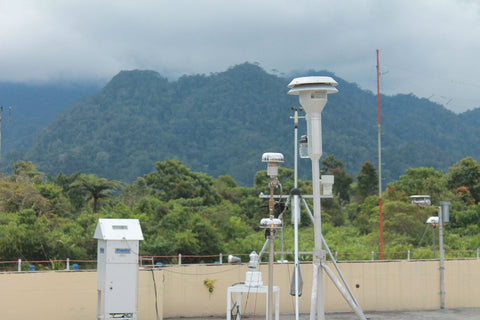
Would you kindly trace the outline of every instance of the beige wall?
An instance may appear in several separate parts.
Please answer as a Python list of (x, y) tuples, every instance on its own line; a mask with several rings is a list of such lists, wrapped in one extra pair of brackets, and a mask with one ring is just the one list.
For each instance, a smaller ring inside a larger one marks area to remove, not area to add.
[(36, 272), (34, 273), (9, 273), (0, 275), (0, 308), (2, 315), (5, 319), (16, 319), (20, 320), (33, 319), (68, 319), (77, 320), (86, 319), (84, 316), (90, 313), (90, 317), (96, 313), (96, 280), (94, 272), (77, 272), (73, 273), (61, 272)]
[[(139, 320), (156, 320), (156, 303), (161, 318), (225, 315), (227, 288), (237, 282), (244, 281), (248, 265), (192, 265), (165, 267), (153, 271), (141, 270), (139, 278)], [(4, 273), (0, 274), (0, 307), (4, 319), (31, 320), (29, 319), (43, 320), (67, 319), (76, 320), (95, 319), (97, 307), (96, 271)], [(377, 261), (375, 262), (344, 262), (339, 265), (355, 296), (364, 310), (436, 309), (440, 307), (439, 261)], [(447, 307), (480, 307), (480, 260), (450, 260), (445, 262), (445, 302)], [(280, 287), (281, 313), (290, 314), (294, 313), (294, 298), (288, 294), (293, 270), (293, 264), (276, 264), (274, 273), (275, 284)], [(325, 302), (327, 311), (351, 311), (330, 280), (325, 275)], [(265, 311), (265, 294), (243, 294), (242, 299), (245, 313), (263, 315)], [(300, 305), (302, 313), (309, 313), (312, 269), (311, 264), (302, 264), (301, 268), (304, 284)], [(209, 293), (204, 284), (205, 279), (215, 280), (213, 293)], [(266, 286), (268, 277), (267, 266), (262, 264), (263, 281)], [(155, 282), (157, 286), (157, 301), (155, 297)]]
[[(338, 263), (342, 272), (356, 298), (364, 310), (435, 309), (440, 307), (439, 261), (420, 261), (416, 262), (400, 261), (393, 262), (366, 262)], [(237, 282), (245, 280), (246, 265), (237, 266), (223, 265), (206, 268), (201, 266), (187, 266), (179, 268), (164, 268), (165, 278), (164, 317), (170, 317), (208, 315), (216, 315), (226, 311), (226, 296), (227, 288)], [(274, 284), (280, 286), (280, 313), (294, 313), (294, 297), (289, 295), (293, 264), (276, 264), (274, 274)], [(352, 311), (332, 282), (324, 273), (325, 293), (325, 305), (327, 311)], [(308, 313), (310, 307), (312, 264), (301, 264), (301, 270), (304, 283), (302, 296), (300, 300), (300, 308), (302, 313)], [(246, 313), (264, 313), (265, 307), (265, 295), (259, 294), (248, 297)], [(459, 268), (465, 268), (464, 272), (474, 272), (475, 267), (480, 268), (480, 260), (451, 262), (449, 269), (453, 272)], [(216, 279), (214, 294), (207, 294), (207, 290), (203, 283), (204, 279)], [(262, 265), (263, 283), (267, 286), (268, 276), (267, 266)], [(469, 291), (474, 292), (475, 288), (469, 284)], [(479, 306), (480, 302), (476, 304), (472, 301), (472, 305), (461, 306)], [(246, 294), (243, 295), (243, 304), (245, 305)], [(185, 300), (178, 300), (178, 296), (185, 297)], [(189, 308), (183, 307), (187, 300)], [(330, 268), (334, 269), (333, 265), (329, 263)], [(476, 283), (480, 285), (480, 278)]]
[[(75, 320), (96, 319), (97, 309), (97, 276), (96, 272), (52, 271), (48, 272), (12, 273), (0, 273), (0, 307), (2, 319), (21, 320), (58, 320), (63, 319)], [(155, 303), (155, 293), (153, 283), (152, 272), (144, 271), (139, 273), (139, 310), (138, 315), (140, 319), (149, 319), (156, 320)], [(154, 272), (157, 285), (158, 306), (161, 320), (163, 298), (162, 279), (162, 272)]]
[(466, 260), (462, 261), (445, 261), (445, 289), (446, 293), (445, 298), (445, 308), (466, 307), (476, 307), (480, 306), (480, 260)]

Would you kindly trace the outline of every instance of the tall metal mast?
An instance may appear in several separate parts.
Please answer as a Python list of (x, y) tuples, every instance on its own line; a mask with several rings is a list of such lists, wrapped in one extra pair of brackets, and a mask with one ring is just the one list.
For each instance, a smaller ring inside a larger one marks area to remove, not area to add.
[(382, 202), (382, 174), (381, 167), (382, 169), (381, 154), (381, 127), (380, 104), (380, 79), (379, 56), (379, 51), (377, 48), (376, 52), (377, 66), (377, 109), (378, 131), (378, 175), (379, 209), (379, 217), (380, 239), (380, 260), (383, 260), (383, 223)]
[(298, 136), (298, 111), (303, 109), (295, 107), (291, 109), (294, 111), (294, 177), (294, 184), (295, 194), (293, 195), (292, 208), (292, 218), (294, 225), (294, 280), (295, 286), (294, 290), (295, 296), (295, 319), (298, 320), (299, 318), (299, 284), (300, 280), (299, 271), (299, 249), (298, 236), (300, 217), (300, 199), (298, 193)]

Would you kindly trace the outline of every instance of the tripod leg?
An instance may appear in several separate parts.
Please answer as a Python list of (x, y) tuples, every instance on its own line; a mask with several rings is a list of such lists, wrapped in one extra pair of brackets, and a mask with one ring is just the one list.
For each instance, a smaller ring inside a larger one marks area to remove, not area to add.
[(350, 305), (354, 311), (358, 316), (361, 320), (366, 320), (366, 318), (362, 310), (359, 305), (354, 302), (354, 301), (342, 285), (341, 283), (333, 272), (326, 264), (322, 264), (322, 266), (325, 270), (327, 274), (345, 299)]

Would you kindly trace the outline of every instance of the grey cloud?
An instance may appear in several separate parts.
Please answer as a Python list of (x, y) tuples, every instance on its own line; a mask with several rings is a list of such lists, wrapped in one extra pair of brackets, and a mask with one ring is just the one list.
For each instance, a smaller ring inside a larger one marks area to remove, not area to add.
[(139, 1), (36, 1), (17, 0), (9, 4), (0, 4), (0, 59), (0, 81), (46, 81), (58, 79), (89, 80), (108, 79), (121, 70), (138, 68), (157, 70), (166, 76), (175, 77), (185, 74), (218, 72), (238, 63), (258, 61), (268, 71), (276, 69), (282, 72), (305, 69), (327, 69), (346, 79), (372, 91), (376, 88), (375, 50), (380, 49), (382, 70), (387, 72), (382, 78), (382, 89), (386, 94), (411, 93), (443, 103), (442, 96), (452, 99), (446, 107), (459, 111), (479, 106), (477, 93), (479, 86), (476, 76), (479, 72), (477, 60), (479, 45), (477, 41), (480, 30), (479, 5), (473, 1), (440, 0), (435, 2), (424, 0), (390, 1), (293, 1), (275, 0), (234, 2), (218, 0), (189, 1), (185, 0)]

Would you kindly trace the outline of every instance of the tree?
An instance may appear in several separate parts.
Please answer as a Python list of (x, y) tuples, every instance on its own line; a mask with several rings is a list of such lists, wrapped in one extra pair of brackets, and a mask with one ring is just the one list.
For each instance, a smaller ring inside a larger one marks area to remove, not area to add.
[(396, 192), (403, 191), (407, 195), (420, 195), (425, 194), (430, 195), (434, 198), (439, 198), (441, 194), (445, 192), (447, 188), (443, 172), (437, 171), (433, 168), (419, 167), (421, 168), (410, 168), (405, 171), (405, 175), (400, 176), (400, 180), (389, 184), (389, 187), (393, 187)]
[(335, 158), (333, 154), (329, 154), (324, 158), (322, 159), (321, 174), (327, 174), (331, 172), (335, 169), (343, 169), (345, 168), (344, 163), (343, 161), (336, 159)]
[(81, 208), (83, 204), (85, 195), (85, 190), (81, 190), (77, 182), (82, 172), (78, 171), (69, 176), (63, 173), (64, 172), (59, 172), (56, 177), (50, 176), (52, 175), (47, 175), (48, 179), (56, 185), (62, 188), (62, 191), (65, 197), (66, 197), (70, 200), (70, 204), (77, 210)]
[[(162, 217), (155, 233), (151, 235), (145, 235), (146, 246), (150, 254), (163, 255), (174, 255), (180, 253), (184, 255), (206, 255), (221, 252), (224, 244), (223, 237), (223, 232), (213, 224), (209, 218), (205, 217), (202, 213), (204, 207), (199, 207), (187, 209), (180, 205), (183, 199), (171, 200), (172, 205), (174, 203), (175, 208)], [(185, 261), (199, 261), (191, 258), (185, 258)]]
[(104, 178), (99, 178), (93, 174), (83, 174), (79, 177), (78, 181), (73, 184), (74, 187), (77, 187), (81, 190), (85, 191), (88, 195), (88, 200), (93, 200), (93, 211), (94, 213), (98, 212), (99, 206), (99, 200), (105, 198), (111, 197), (114, 190), (118, 189), (120, 182), (113, 180), (108, 180)]
[(378, 177), (376, 169), (372, 163), (367, 160), (362, 166), (357, 176), (358, 184), (358, 190), (360, 195), (362, 199), (364, 199), (369, 196), (375, 194), (378, 190)]
[(334, 177), (333, 193), (338, 196), (340, 201), (343, 202), (350, 202), (350, 186), (353, 181), (353, 176), (345, 172), (345, 168), (336, 168), (331, 171)]
[(49, 180), (62, 188), (64, 194), (67, 195), (72, 188), (72, 184), (77, 181), (81, 173), (82, 172), (78, 171), (69, 176), (61, 172), (58, 173), (56, 177), (51, 176), (47, 174), (48, 180)]
[(425, 221), (436, 212), (434, 207), (421, 208), (417, 206), (414, 206), (407, 202), (399, 201), (386, 201), (383, 208), (384, 216), (384, 230), (388, 238), (392, 239), (393, 234), (398, 240), (407, 242), (413, 245), (417, 245), (420, 236), (425, 228)]
[(32, 162), (19, 161), (13, 165), (13, 178), (18, 181), (18, 178), (22, 178), (27, 179), (35, 183), (41, 183), (43, 179), (43, 173), (39, 172), (36, 168)]
[(193, 172), (179, 161), (174, 159), (168, 159), (165, 161), (156, 163), (156, 172), (145, 175), (145, 179), (148, 185), (156, 190), (160, 196), (162, 200), (167, 201), (173, 199), (185, 198), (186, 199), (199, 197), (203, 198), (205, 206), (208, 204), (213, 205), (217, 203), (221, 200), (219, 195), (213, 186), (215, 181), (210, 177), (203, 173), (199, 173)]
[(215, 182), (215, 187), (224, 200), (225, 199), (226, 199), (234, 202), (239, 200), (238, 199), (235, 194), (234, 190), (238, 188), (239, 187), (235, 180), (230, 176), (228, 175), (222, 175), (218, 177), (218, 178)]
[(458, 227), (464, 228), (468, 230), (469, 229), (475, 229), (476, 233), (480, 233), (480, 206), (478, 205), (472, 205), (465, 208), (467, 209), (459, 213), (455, 216), (455, 225)]
[(480, 201), (480, 165), (472, 157), (468, 157), (461, 160), (451, 167), (450, 166), (449, 171), (447, 174), (447, 181), (449, 188), (454, 189), (461, 187), (467, 187), (473, 197), (477, 203)]
[(0, 182), (0, 210), (4, 212), (17, 212), (26, 209), (33, 209), (38, 216), (52, 211), (52, 207), (49, 199), (45, 198), (38, 189), (39, 187), (28, 180), (21, 180), (17, 182), (6, 181), (2, 179)]
[(349, 219), (353, 222), (355, 226), (361, 234), (368, 234), (373, 231), (373, 227), (377, 220), (378, 204), (378, 198), (375, 194), (364, 199), (364, 200), (361, 204), (354, 203), (347, 207), (347, 212)]
[(153, 191), (147, 184), (144, 178), (140, 177), (130, 185), (124, 187), (121, 191), (121, 195), (122, 201), (131, 206), (135, 205), (143, 198), (151, 195)]

